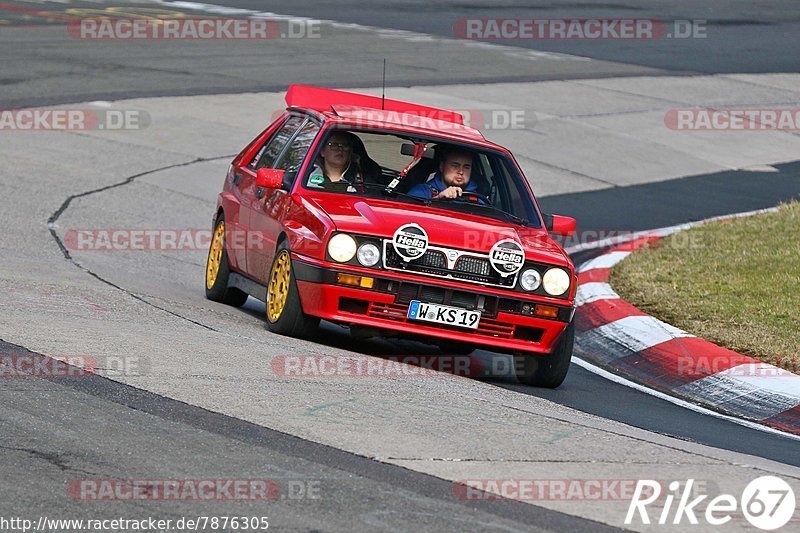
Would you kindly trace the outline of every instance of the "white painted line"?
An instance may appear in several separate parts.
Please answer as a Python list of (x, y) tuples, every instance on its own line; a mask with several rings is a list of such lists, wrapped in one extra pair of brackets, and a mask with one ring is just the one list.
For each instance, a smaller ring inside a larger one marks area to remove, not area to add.
[(602, 299), (619, 299), (619, 297), (613, 290), (609, 284), (604, 282), (592, 282), (579, 285), (577, 290), (575, 302), (577, 307)]
[(649, 388), (626, 379), (620, 376), (607, 371), (573, 355), (572, 362), (588, 371), (611, 381), (636, 390), (678, 406), (702, 414), (725, 420), (747, 428), (767, 433), (778, 435), (795, 440), (800, 441), (800, 435), (796, 435), (754, 422), (722, 414), (712, 410)]
[(716, 376), (725, 376), (737, 381), (748, 384), (754, 388), (765, 390), (774, 393), (796, 398), (800, 401), (800, 376), (791, 372), (763, 362), (742, 364), (717, 373)]
[(686, 332), (650, 316), (628, 316), (593, 329), (592, 331), (617, 343), (636, 353), (667, 341), (693, 336)]
[(632, 252), (629, 251), (616, 251), (614, 252), (606, 253), (583, 264), (577, 270), (578, 274), (589, 270), (601, 268), (611, 268), (624, 259)]
[(779, 172), (779, 169), (771, 165), (763, 164), (765, 165), (755, 165), (747, 167), (736, 169), (738, 170), (752, 172)]
[(677, 387), (673, 392), (679, 395), (700, 399), (705, 402), (726, 411), (748, 419), (763, 420), (797, 407), (800, 402), (798, 398), (760, 388), (755, 385), (718, 373)]

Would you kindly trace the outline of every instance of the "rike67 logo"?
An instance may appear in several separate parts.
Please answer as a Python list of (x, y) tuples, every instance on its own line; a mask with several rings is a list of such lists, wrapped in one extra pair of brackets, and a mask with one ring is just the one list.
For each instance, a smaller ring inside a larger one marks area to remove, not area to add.
[[(709, 496), (702, 494), (690, 500), (694, 496), (693, 491), (694, 479), (688, 479), (684, 485), (677, 481), (671, 482), (663, 500), (663, 506), (654, 521), (660, 525), (699, 524), (698, 515), (708, 524), (718, 526), (726, 524), (741, 513), (750, 524), (758, 529), (771, 531), (783, 527), (793, 518), (796, 505), (796, 498), (791, 486), (782, 479), (774, 476), (762, 476), (750, 482), (743, 491), (739, 499), (729, 494), (721, 494), (704, 503)], [(662, 498), (662, 485), (656, 480), (638, 480), (624, 523), (630, 526), (636, 519), (647, 526), (652, 523), (647, 507)]]

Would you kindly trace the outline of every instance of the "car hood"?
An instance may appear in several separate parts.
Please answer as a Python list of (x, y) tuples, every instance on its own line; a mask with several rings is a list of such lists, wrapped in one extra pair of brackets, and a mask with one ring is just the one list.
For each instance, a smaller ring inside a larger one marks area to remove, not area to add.
[(306, 198), (329, 216), (339, 231), (357, 234), (391, 238), (399, 227), (411, 223), (416, 223), (426, 231), (430, 244), (487, 253), (498, 240), (513, 239), (522, 244), (528, 260), (545, 262), (551, 264), (569, 266), (569, 261), (561, 248), (549, 236), (545, 229), (518, 226), (499, 220), (467, 213), (427, 206), (382, 199), (333, 194), (321, 194)]

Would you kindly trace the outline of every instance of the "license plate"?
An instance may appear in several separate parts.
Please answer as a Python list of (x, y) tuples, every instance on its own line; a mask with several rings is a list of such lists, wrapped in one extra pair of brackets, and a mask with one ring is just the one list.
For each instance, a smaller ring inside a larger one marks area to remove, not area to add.
[(473, 329), (477, 329), (481, 315), (479, 311), (475, 311), (442, 305), (426, 303), (414, 300), (410, 304), (407, 316), (410, 319), (430, 322)]

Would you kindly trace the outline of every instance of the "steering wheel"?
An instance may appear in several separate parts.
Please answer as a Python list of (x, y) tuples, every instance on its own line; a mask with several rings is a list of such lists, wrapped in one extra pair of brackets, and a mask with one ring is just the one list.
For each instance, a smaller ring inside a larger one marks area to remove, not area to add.
[(432, 200), (446, 200), (467, 202), (467, 200), (462, 200), (462, 198), (467, 197), (482, 201), (487, 205), (492, 205), (491, 200), (487, 197), (481, 194), (475, 192), (467, 191), (462, 191), (461, 196), (455, 198), (437, 197)]

